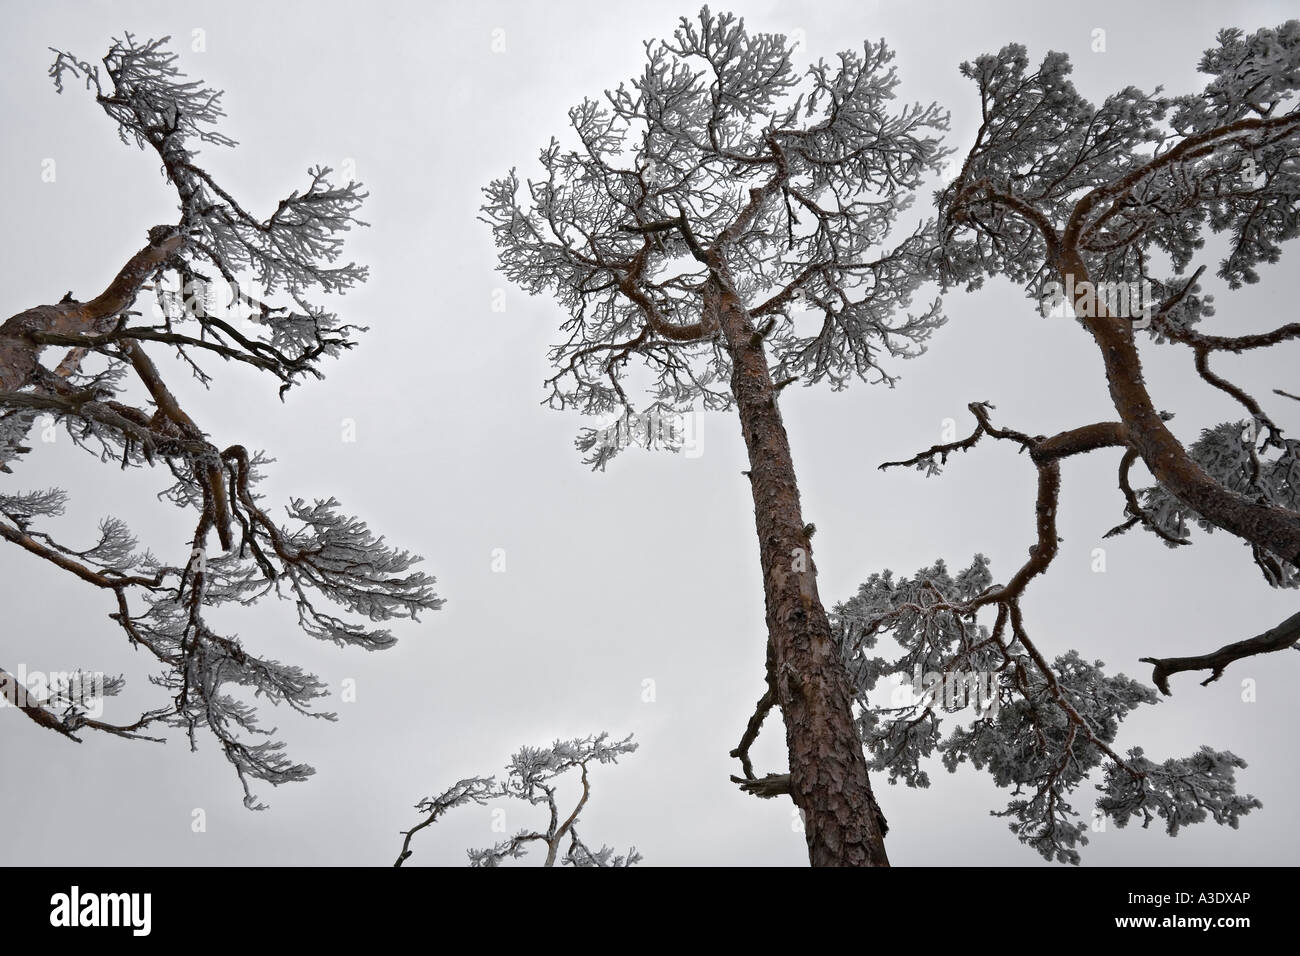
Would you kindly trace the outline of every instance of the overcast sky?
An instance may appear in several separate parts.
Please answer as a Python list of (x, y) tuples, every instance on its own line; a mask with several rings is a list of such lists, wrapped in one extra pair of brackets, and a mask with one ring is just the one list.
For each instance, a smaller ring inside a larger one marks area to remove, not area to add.
[[(234, 774), (209, 736), (193, 754), (178, 733), (164, 746), (91, 734), (79, 747), (8, 711), (0, 711), (0, 862), (14, 864), (391, 864), (417, 800), (469, 775), (499, 773), (516, 747), (606, 730), (642, 743), (619, 767), (597, 767), (582, 832), (591, 844), (637, 845), (650, 865), (807, 863), (789, 801), (758, 801), (735, 790), (729, 756), (763, 687), (763, 604), (745, 452), (734, 415), (706, 415), (697, 458), (631, 450), (594, 475), (572, 446), (581, 420), (540, 407), (546, 350), (563, 316), (552, 300), (523, 296), (498, 277), (488, 228), (475, 219), (482, 184), (515, 165), (526, 175), (571, 105), (640, 71), (644, 40), (668, 35), (691, 3), (605, 3), (46, 3), (5, 8), (0, 182), (9, 225), (0, 244), (4, 313), (100, 290), (156, 224), (174, 221), (175, 198), (152, 156), (124, 146), (84, 89), (57, 96), (46, 74), (54, 46), (97, 61), (114, 35), (173, 36), (185, 71), (223, 90), (236, 150), (205, 149), (203, 163), (248, 210), (268, 212), (317, 163), (352, 166), (371, 193), (347, 253), (372, 268), (371, 281), (338, 303), (346, 319), (371, 327), (358, 348), (280, 404), (274, 381), (220, 365), (208, 394), (171, 368), (172, 389), (216, 442), (264, 449), (277, 460), (264, 487), (270, 502), (334, 495), (393, 543), (424, 555), (447, 606), (397, 630), (398, 646), (375, 655), (318, 644), (295, 629), (291, 607), (268, 605), (219, 618), (259, 653), (313, 670), (336, 689), (355, 679), (357, 703), (326, 702), (341, 718), (332, 724), (263, 708), (263, 718), (318, 775), (304, 784), (256, 788), (268, 811), (245, 811)], [(1038, 318), (1019, 291), (995, 282), (979, 294), (948, 297), (949, 320), (924, 358), (897, 366), (897, 388), (788, 389), (781, 396), (808, 519), (815, 522), (820, 591), (829, 607), (886, 566), (906, 575), (940, 557), (961, 568), (980, 550), (1004, 581), (1033, 542), (1033, 469), (1007, 447), (986, 445), (952, 462), (942, 478), (875, 467), (935, 443), (946, 418), (969, 430), (968, 401), (994, 402), (997, 421), (1036, 434), (1112, 417), (1096, 348), (1073, 322)], [(1127, 85), (1199, 91), (1195, 65), (1220, 26), (1273, 27), (1295, 13), (1292, 3), (730, 3), (752, 30), (802, 34), (813, 59), (884, 36), (895, 50), (905, 99), (936, 100), (953, 112), (951, 145), (969, 146), (977, 100), (957, 64), (1013, 41), (1071, 54), (1076, 85), (1094, 100)], [(1142, 655), (1201, 653), (1265, 630), (1295, 611), (1295, 593), (1269, 590), (1238, 541), (1220, 533), (1176, 553), (1139, 532), (1105, 542), (1106, 571), (1091, 570), (1102, 533), (1123, 519), (1113, 451), (1066, 463), (1060, 516), (1061, 556), (1023, 602), (1030, 631), (1052, 656), (1070, 648), (1147, 681)], [(1175, 696), (1132, 716), (1117, 741), (1160, 761), (1209, 744), (1247, 759), (1238, 783), (1265, 803), (1233, 831), (1203, 823), (1170, 840), (1160, 826), (1093, 833), (1085, 865), (1296, 863), (1295, 653), (1242, 661), (1207, 689), (1189, 675), (1174, 678)], [(126, 647), (107, 596), (9, 546), (0, 551), (0, 667), (125, 673), (129, 686), (105, 717), (126, 722), (162, 701), (149, 658)], [(984, 775), (933, 768), (929, 791), (877, 784), (895, 865), (1041, 865), (994, 816), (1009, 798)], [(58, 536), (87, 545), (102, 514), (123, 517), (154, 552), (178, 561), (193, 520), (155, 499), (166, 473), (101, 465), (59, 435), (3, 480), (14, 490), (60, 485), (73, 495)], [(1147, 348), (1150, 390), (1184, 441), (1241, 412), (1197, 379), (1186, 350)], [(1295, 318), (1280, 266), (1266, 269), (1259, 287), (1221, 297), (1214, 331), (1246, 332)], [(494, 843), (491, 808), (465, 807), (419, 836), (411, 864), (460, 864), (464, 848)], [(1295, 343), (1221, 365), (1259, 387), (1294, 390)], [(759, 773), (786, 769), (778, 716), (754, 752)], [(1300, 407), (1278, 400), (1269, 411), (1295, 429)], [(509, 831), (532, 824), (524, 807), (509, 806)], [(506, 573), (493, 573), (493, 549), (505, 549)], [(1242, 702), (1244, 679), (1256, 681), (1256, 702)], [(1105, 52), (1092, 52), (1095, 29), (1105, 30)], [(191, 832), (200, 807), (207, 832)]]

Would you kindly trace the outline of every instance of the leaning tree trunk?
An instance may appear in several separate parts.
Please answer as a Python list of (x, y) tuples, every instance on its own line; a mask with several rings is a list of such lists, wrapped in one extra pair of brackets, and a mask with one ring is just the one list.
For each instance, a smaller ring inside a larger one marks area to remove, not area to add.
[[(1267, 502), (1254, 501), (1221, 485), (1198, 465), (1164, 423), (1147, 390), (1130, 320), (1112, 316), (1095, 295), (1093, 309), (1080, 308), (1081, 320), (1100, 348), (1113, 404), (1129, 434), (1129, 440), (1155, 478), (1181, 503), (1217, 526), (1292, 563), (1300, 565), (1300, 515)], [(1087, 266), (1077, 251), (1064, 251), (1057, 268), (1067, 288), (1074, 286), (1077, 300), (1093, 287)]]
[(862, 743), (854, 724), (850, 681), (817, 589), (809, 536), (805, 529), (789, 442), (780, 414), (763, 344), (743, 306), (734, 295), (714, 289), (712, 305), (733, 362), (732, 385), (748, 453), (766, 603), (766, 614), (776, 695), (785, 722), (791, 777), (791, 797), (802, 812), (812, 866), (887, 866), (883, 821), (872, 793)]

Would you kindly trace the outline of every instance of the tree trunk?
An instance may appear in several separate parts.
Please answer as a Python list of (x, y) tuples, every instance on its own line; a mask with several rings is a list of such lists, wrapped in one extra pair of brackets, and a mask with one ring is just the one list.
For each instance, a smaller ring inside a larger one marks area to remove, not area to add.
[[(1223, 486), (1201, 469), (1160, 418), (1147, 390), (1130, 320), (1109, 315), (1095, 294), (1091, 314), (1080, 317), (1101, 350), (1111, 397), (1121, 420), (1129, 428), (1129, 440), (1155, 478), (1180, 502), (1215, 525), (1294, 564), (1300, 565), (1300, 515), (1276, 506), (1254, 501)], [(1068, 289), (1072, 282), (1079, 298), (1091, 287), (1087, 266), (1077, 252), (1063, 252), (1059, 272)]]
[(775, 668), (776, 697), (785, 722), (791, 777), (791, 795), (802, 814), (812, 866), (889, 866), (884, 845), (884, 822), (872, 793), (862, 743), (854, 725), (850, 681), (818, 593), (809, 537), (804, 525), (792, 457), (763, 345), (741, 303), (729, 292), (714, 288), (706, 312), (715, 314), (733, 362), (732, 385), (748, 454), (766, 602), (766, 619)]

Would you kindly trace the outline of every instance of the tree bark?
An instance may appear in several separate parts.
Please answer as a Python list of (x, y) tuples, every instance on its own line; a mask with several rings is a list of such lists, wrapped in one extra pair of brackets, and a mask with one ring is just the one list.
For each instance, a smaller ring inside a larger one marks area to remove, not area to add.
[(746, 310), (734, 294), (715, 285), (705, 312), (715, 314), (732, 360), (732, 386), (750, 462), (750, 474), (766, 603), (766, 619), (775, 668), (776, 693), (786, 728), (792, 799), (801, 812), (812, 866), (889, 866), (884, 844), (884, 822), (872, 792), (862, 743), (853, 721), (851, 684), (826, 612), (820, 600), (787, 433), (782, 422), (763, 344)]
[(95, 334), (110, 331), (112, 320), (132, 304), (141, 287), (154, 272), (183, 247), (184, 239), (173, 227), (155, 227), (151, 232), (150, 242), (130, 259), (103, 293), (86, 303), (70, 300), (54, 305), (38, 306), (13, 316), (0, 325), (0, 391), (16, 391), (28, 385), (36, 371), (43, 346), (31, 338), (34, 333)]
[[(1109, 315), (1093, 295), (1093, 308), (1082, 310), (1081, 319), (1101, 350), (1111, 398), (1121, 419), (1128, 428), (1130, 442), (1154, 477), (1183, 504), (1215, 525), (1294, 564), (1300, 565), (1300, 515), (1267, 503), (1256, 502), (1219, 484), (1192, 459), (1185, 448), (1164, 424), (1147, 391), (1130, 320)], [(1062, 253), (1058, 271), (1069, 289), (1071, 281), (1080, 298), (1092, 285), (1087, 267), (1079, 253), (1068, 249)]]

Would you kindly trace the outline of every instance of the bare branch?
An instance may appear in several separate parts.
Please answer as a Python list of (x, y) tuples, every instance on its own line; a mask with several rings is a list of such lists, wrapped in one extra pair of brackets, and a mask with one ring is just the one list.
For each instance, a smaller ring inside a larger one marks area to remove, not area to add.
[(1168, 680), (1173, 674), (1187, 671), (1212, 670), (1211, 676), (1200, 683), (1205, 686), (1219, 679), (1228, 665), (1236, 661), (1255, 655), (1274, 652), (1293, 647), (1300, 638), (1300, 613), (1296, 613), (1274, 627), (1254, 637), (1226, 645), (1213, 652), (1199, 656), (1164, 658), (1145, 657), (1140, 660), (1154, 665), (1152, 680), (1164, 695), (1172, 695)]

